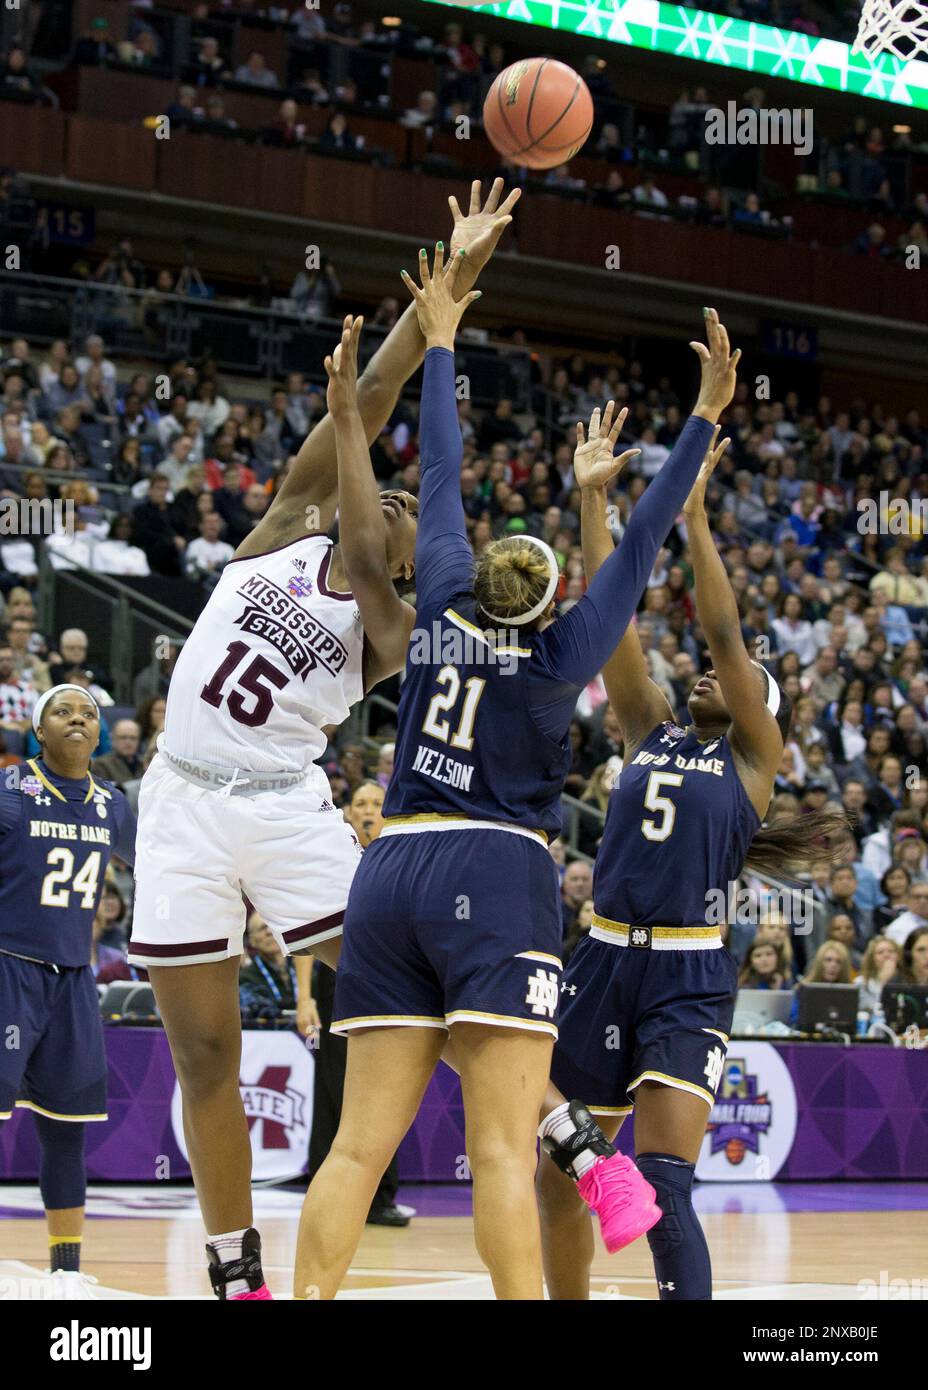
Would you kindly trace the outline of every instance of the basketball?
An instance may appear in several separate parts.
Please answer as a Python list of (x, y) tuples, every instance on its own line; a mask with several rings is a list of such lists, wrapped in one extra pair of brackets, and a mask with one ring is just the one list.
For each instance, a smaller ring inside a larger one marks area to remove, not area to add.
[(498, 74), (487, 95), (483, 113), (485, 130), (495, 149), (505, 157), (533, 169), (549, 169), (569, 161), (585, 143), (592, 129), (594, 114), (592, 97), (582, 77), (566, 64), (555, 59), (538, 57), (514, 63)]

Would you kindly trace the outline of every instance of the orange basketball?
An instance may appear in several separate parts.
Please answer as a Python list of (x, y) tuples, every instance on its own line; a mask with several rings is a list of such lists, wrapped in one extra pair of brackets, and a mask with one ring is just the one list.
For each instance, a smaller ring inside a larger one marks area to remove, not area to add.
[(569, 161), (585, 143), (592, 129), (594, 114), (592, 97), (582, 77), (566, 64), (552, 58), (533, 58), (513, 63), (497, 76), (487, 95), (483, 115), (486, 134), (497, 151), (515, 163), (535, 169), (548, 169)]

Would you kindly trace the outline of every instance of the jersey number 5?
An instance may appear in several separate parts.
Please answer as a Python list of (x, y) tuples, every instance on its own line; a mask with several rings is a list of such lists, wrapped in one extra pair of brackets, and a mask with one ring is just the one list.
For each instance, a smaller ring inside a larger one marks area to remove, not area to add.
[(641, 823), (641, 831), (647, 839), (653, 842), (661, 842), (667, 839), (673, 830), (677, 808), (669, 798), (659, 794), (662, 787), (674, 787), (682, 785), (684, 779), (682, 774), (655, 771), (650, 774), (645, 792), (644, 803), (646, 809), (660, 814), (661, 819), (644, 818)]
[(93, 908), (96, 899), (101, 859), (100, 851), (92, 851), (78, 872), (74, 873), (74, 854), (69, 848), (57, 847), (49, 852), (47, 862), (50, 871), (43, 878), (40, 896), (40, 905), (47, 907), (69, 908), (70, 892), (81, 894), (81, 907), (88, 910)]
[(454, 666), (449, 665), (442, 668), (436, 677), (436, 684), (448, 687), (434, 695), (430, 702), (422, 728), (423, 732), (445, 743), (450, 742), (451, 746), (466, 751), (471, 751), (474, 741), (473, 732), (477, 708), (487, 681), (477, 677), (469, 677), (464, 684), (466, 693), (456, 732), (450, 733), (450, 720), (437, 717), (451, 710), (458, 700), (461, 688), (460, 675)]
[[(248, 708), (238, 689), (233, 689), (226, 698), (227, 708), (233, 719), (246, 726), (255, 727), (265, 724), (273, 709), (273, 692), (262, 682), (266, 681), (277, 689), (285, 688), (288, 678), (263, 656), (257, 655), (237, 680), (237, 685), (254, 697), (254, 703)], [(226, 657), (213, 676), (200, 693), (200, 697), (215, 708), (219, 708), (223, 700), (223, 684), (251, 650), (245, 642), (237, 641), (229, 644)]]

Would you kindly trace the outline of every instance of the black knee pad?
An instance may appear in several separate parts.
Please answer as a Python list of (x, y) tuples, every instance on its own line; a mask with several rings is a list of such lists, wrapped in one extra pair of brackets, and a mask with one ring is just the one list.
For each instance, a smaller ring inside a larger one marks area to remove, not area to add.
[(82, 1122), (68, 1122), (52, 1120), (36, 1113), (35, 1121), (41, 1148), (41, 1160), (39, 1183), (44, 1206), (50, 1210), (76, 1208), (84, 1205), (86, 1189), (85, 1140), (86, 1125)]
[(663, 1214), (661, 1220), (647, 1232), (648, 1243), (653, 1255), (660, 1257), (668, 1256), (685, 1241), (687, 1229), (695, 1218), (692, 1206), (692, 1186), (695, 1166), (674, 1155), (644, 1154), (637, 1158), (637, 1166), (655, 1189), (657, 1203)]

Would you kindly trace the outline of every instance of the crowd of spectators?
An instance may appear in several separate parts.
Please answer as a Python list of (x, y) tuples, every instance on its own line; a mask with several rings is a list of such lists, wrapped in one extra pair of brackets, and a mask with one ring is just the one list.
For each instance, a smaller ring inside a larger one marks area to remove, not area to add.
[[(920, 934), (928, 920), (928, 422), (915, 409), (897, 418), (875, 403), (804, 398), (798, 389), (758, 402), (742, 382), (724, 422), (732, 443), (712, 482), (708, 500), (713, 531), (740, 605), (745, 641), (774, 672), (796, 708), (770, 815), (791, 818), (835, 804), (847, 811), (851, 825), (842, 864), (816, 866), (808, 886), (814, 901), (811, 929), (764, 950), (766, 929), (777, 926), (779, 888), (750, 878), (765, 931), (732, 921), (729, 940), (750, 984), (820, 976), (835, 964), (869, 982), (897, 972), (922, 980)], [(261, 408), (219, 380), (210, 362), (172, 364), (170, 393), (158, 400), (149, 375), (122, 373), (98, 337), (72, 348), (62, 341), (39, 353), (21, 338), (3, 345), (2, 495), (69, 498), (77, 505), (73, 533), (45, 537), (52, 563), (120, 573), (178, 575), (207, 587), (270, 503), (302, 439), (325, 408), (323, 395), (293, 373)], [(464, 451), (460, 488), (475, 554), (497, 537), (529, 532), (550, 542), (563, 565), (558, 599), (562, 612), (584, 593), (579, 496), (572, 474), (571, 427), (609, 396), (630, 409), (619, 445), (642, 450), (610, 496), (617, 536), (648, 480), (661, 468), (685, 422), (686, 400), (670, 375), (656, 377), (632, 357), (599, 364), (574, 357), (535, 357), (528, 412), (505, 400), (483, 412), (459, 402)], [(0, 720), (8, 761), (30, 746), (30, 713), (38, 693), (60, 679), (85, 683), (106, 706), (108, 674), (89, 665), (87, 633), (71, 630), (51, 644), (35, 627), (36, 538), (1, 538)], [(592, 910), (588, 860), (596, 853), (609, 792), (622, 766), (621, 733), (598, 678), (582, 693), (571, 730), (568, 836), (552, 850), (560, 861), (566, 950), (588, 929)], [(682, 520), (658, 557), (635, 623), (652, 675), (684, 723), (687, 697), (706, 662)], [(139, 710), (107, 732), (96, 766), (133, 796), (160, 723), (175, 650), (140, 673), (134, 693)], [(404, 400), (371, 450), (380, 484), (419, 489), (416, 404)], [(325, 760), (336, 804), (346, 806), (363, 780), (389, 781), (393, 748), (335, 741)], [(83, 465), (82, 433), (104, 408), (119, 424), (123, 495), (111, 510), (99, 502), (107, 487)], [(125, 912), (131, 912), (131, 883), (121, 883)], [(390, 722), (376, 730), (381, 741), (392, 737)], [(555, 429), (549, 445), (542, 419)]]

